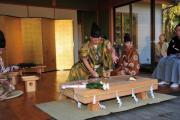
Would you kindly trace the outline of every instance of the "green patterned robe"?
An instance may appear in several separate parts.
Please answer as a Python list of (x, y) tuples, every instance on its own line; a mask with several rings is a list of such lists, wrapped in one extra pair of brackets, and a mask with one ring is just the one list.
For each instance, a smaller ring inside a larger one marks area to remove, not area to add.
[(103, 71), (109, 70), (112, 69), (112, 54), (111, 50), (108, 49), (108, 44), (110, 44), (110, 42), (109, 40), (105, 40), (103, 39), (101, 43), (95, 48), (89, 41), (84, 44), (83, 45), (79, 51), (80, 58), (79, 62), (75, 63), (72, 67), (69, 74), (68, 80), (70, 81), (77, 80), (81, 80), (88, 79), (91, 75), (90, 73), (84, 64), (81, 59), (84, 57), (87, 58), (88, 61), (91, 67), (101, 76), (102, 76)]

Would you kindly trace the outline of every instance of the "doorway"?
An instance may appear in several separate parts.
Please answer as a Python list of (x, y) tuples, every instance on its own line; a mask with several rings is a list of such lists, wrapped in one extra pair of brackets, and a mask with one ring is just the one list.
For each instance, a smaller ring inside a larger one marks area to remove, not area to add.
[(73, 21), (71, 20), (55, 20), (55, 37), (56, 53), (56, 69), (59, 70), (64, 70), (71, 69), (71, 68), (74, 63), (74, 50), (73, 33)]

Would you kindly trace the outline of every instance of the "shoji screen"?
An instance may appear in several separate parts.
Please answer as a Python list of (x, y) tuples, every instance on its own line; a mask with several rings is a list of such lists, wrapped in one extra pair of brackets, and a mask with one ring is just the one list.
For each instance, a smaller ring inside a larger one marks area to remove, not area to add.
[(71, 20), (55, 20), (55, 35), (56, 51), (56, 62), (57, 66), (56, 64), (58, 70), (69, 69), (71, 68), (74, 63), (74, 50), (73, 33), (73, 21)]

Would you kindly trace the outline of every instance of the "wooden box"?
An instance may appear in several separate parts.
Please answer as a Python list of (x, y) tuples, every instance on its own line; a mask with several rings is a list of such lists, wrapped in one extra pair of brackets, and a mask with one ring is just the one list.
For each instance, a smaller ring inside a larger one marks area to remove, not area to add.
[(78, 101), (84, 104), (88, 104), (88, 108), (92, 110), (97, 110), (100, 108), (97, 108), (97, 104), (94, 105), (92, 104), (94, 95), (96, 98), (97, 103), (101, 101), (110, 99), (115, 98), (116, 98), (117, 93), (120, 97), (130, 95), (132, 94), (132, 90), (140, 99), (147, 99), (147, 92), (152, 88), (153, 90), (158, 89), (158, 80), (150, 78), (148, 78), (137, 76), (136, 79), (138, 80), (134, 81), (130, 81), (128, 76), (124, 75), (126, 76), (116, 76), (104, 79), (102, 78), (86, 80), (69, 82), (70, 83), (66, 83), (66, 85), (80, 84), (84, 82), (91, 81), (102, 81), (106, 83), (109, 83), (110, 87), (110, 89), (109, 90), (93, 89), (82, 89), (78, 88), (70, 89), (61, 89), (61, 94), (62, 94), (67, 97), (75, 100), (74, 95)]
[(24, 76), (23, 75), (22, 80), (25, 81), (25, 88), (26, 92), (35, 92), (36, 90), (36, 81), (39, 80), (39, 77), (35, 76)]

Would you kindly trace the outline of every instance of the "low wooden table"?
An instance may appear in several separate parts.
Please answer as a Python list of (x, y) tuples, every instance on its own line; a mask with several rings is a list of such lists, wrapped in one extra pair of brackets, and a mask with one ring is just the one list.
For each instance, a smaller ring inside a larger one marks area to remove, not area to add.
[(42, 66), (44, 65), (40, 66), (37, 66), (24, 68), (21, 68), (19, 72), (22, 77), (23, 73), (28, 72), (37, 72), (39, 74), (43, 74), (41, 73), (45, 70), (43, 69), (47, 66)]
[[(88, 104), (88, 108), (93, 111), (96, 111), (100, 109), (99, 104), (100, 101), (116, 98), (117, 94), (119, 95), (117, 96), (124, 96), (131, 95), (133, 90), (134, 92), (138, 98), (143, 99), (148, 99), (148, 97), (147, 92), (150, 91), (150, 88), (154, 89), (152, 90), (158, 89), (158, 80), (150, 78), (141, 77), (137, 76), (136, 79), (138, 80), (134, 81), (129, 81), (129, 76), (115, 76), (105, 79), (101, 78), (95, 79), (91, 79), (89, 80), (87, 81), (103, 81), (104, 82), (109, 83), (110, 87), (110, 89), (105, 91), (106, 90), (96, 89), (83, 89), (79, 88), (69, 89), (62, 89), (60, 90), (61, 94), (61, 96), (63, 95), (64, 96), (78, 101), (84, 104)], [(67, 83), (66, 84), (68, 85), (79, 84), (83, 82), (88, 82), (86, 81), (88, 80), (81, 80), (83, 81), (75, 81)], [(95, 95), (96, 99), (96, 104), (93, 104), (93, 99)]]

